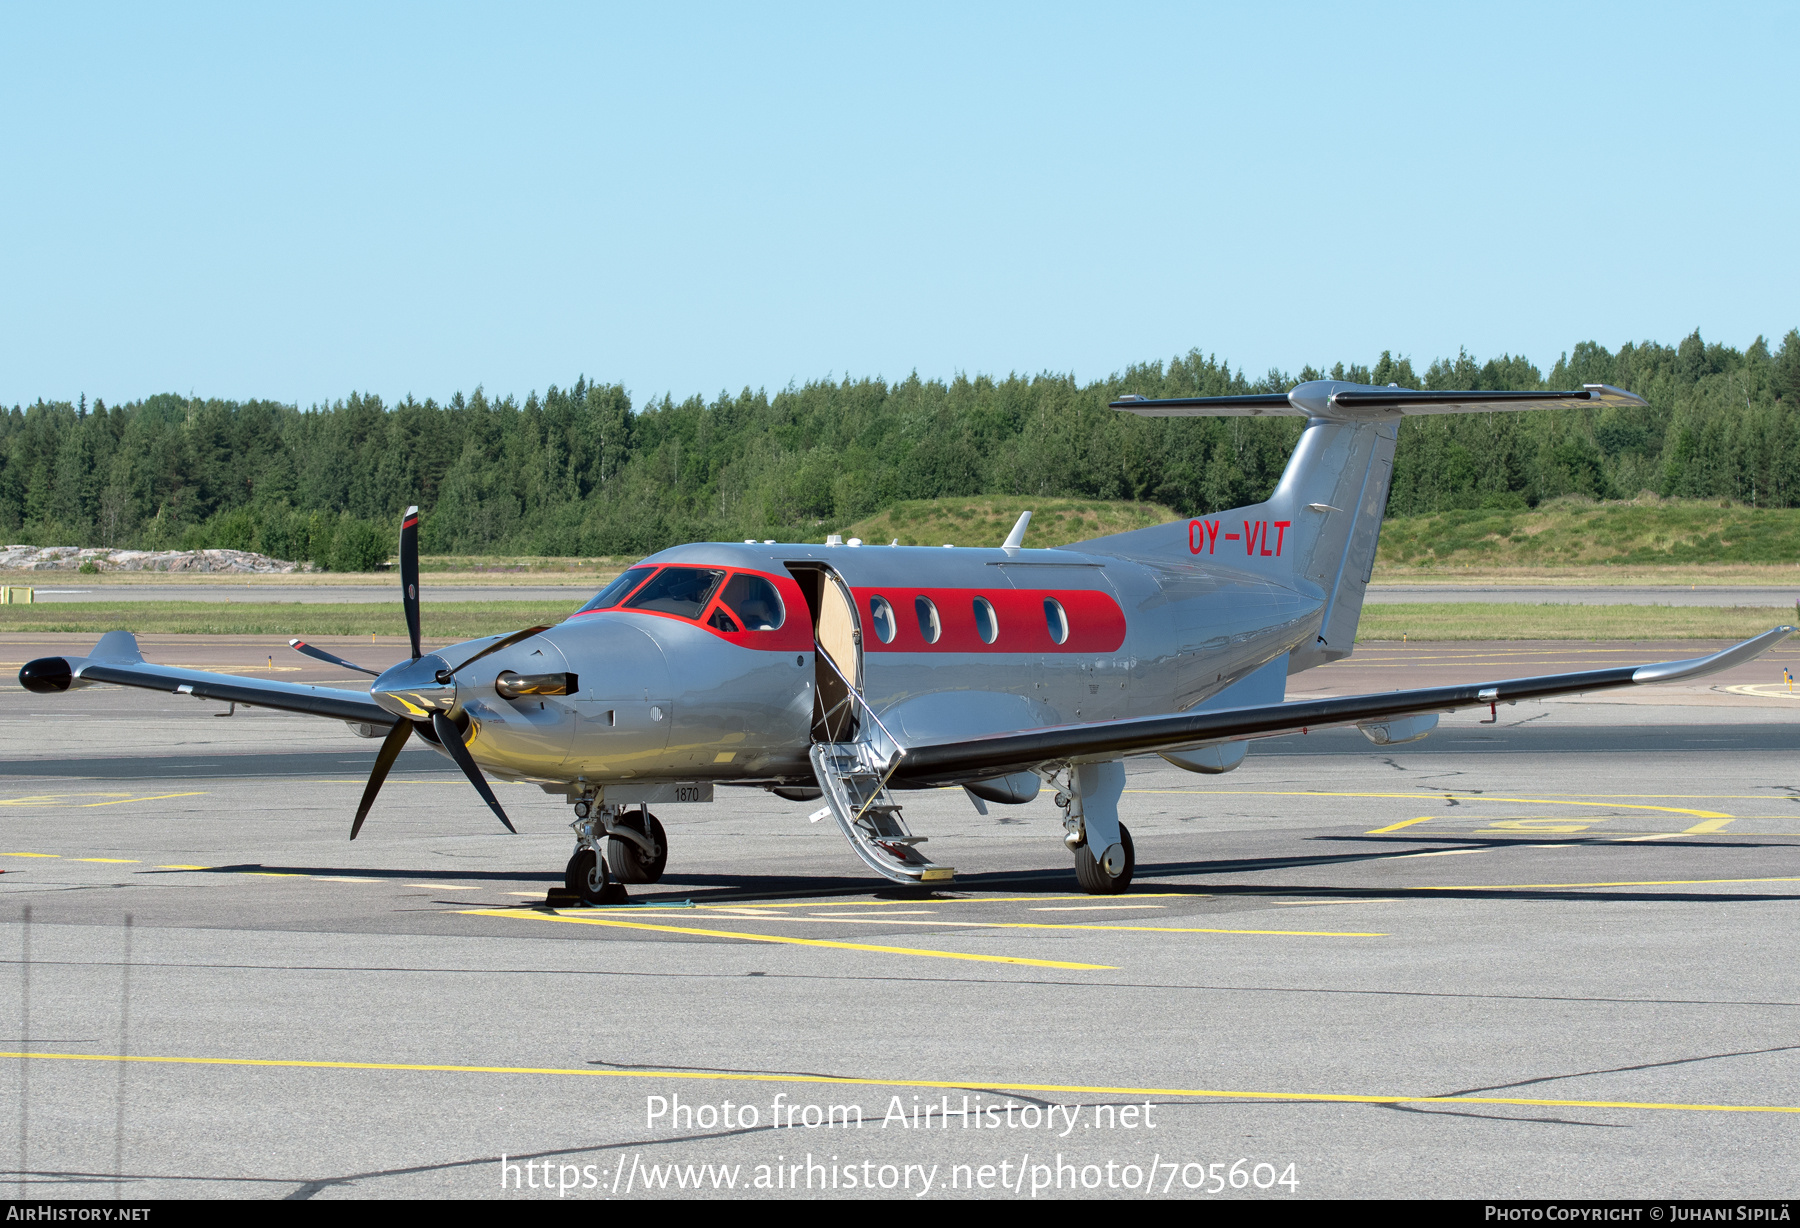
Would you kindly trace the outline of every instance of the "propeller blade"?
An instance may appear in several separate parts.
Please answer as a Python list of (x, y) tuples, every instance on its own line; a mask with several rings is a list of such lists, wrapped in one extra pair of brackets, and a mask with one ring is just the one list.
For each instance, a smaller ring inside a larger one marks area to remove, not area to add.
[(380, 677), (380, 671), (366, 668), (308, 644), (298, 638), (289, 640), (291, 648), (306, 656), (375, 677)]
[(502, 638), (473, 655), (452, 669), (438, 672), (437, 678), (440, 684), (447, 682), (459, 671), (484, 657), (549, 629), (549, 624), (520, 630)]
[(433, 712), (432, 717), (433, 726), (442, 744), (509, 832), (517, 833), (469, 752), (456, 725), (441, 712)]
[(421, 624), (418, 588), (419, 583), (418, 534), (419, 510), (416, 506), (409, 506), (404, 514), (399, 543), (399, 556), (403, 593), (403, 608), (408, 631), (412, 659), (417, 660), (421, 655)]
[(350, 835), (351, 840), (356, 839), (378, 793), (381, 786), (412, 732), (411, 721), (402, 719), (397, 721), (384, 740), (382, 744), (355, 817)]

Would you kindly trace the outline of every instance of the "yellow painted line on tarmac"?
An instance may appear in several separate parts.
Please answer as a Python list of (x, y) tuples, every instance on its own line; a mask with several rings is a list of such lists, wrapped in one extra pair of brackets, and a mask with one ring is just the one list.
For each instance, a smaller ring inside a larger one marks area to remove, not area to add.
[(12, 852), (1, 854), (1, 856), (28, 858), (46, 858), (55, 859), (60, 857), (60, 855), (31, 852)]
[(259, 1068), (537, 1076), (569, 1076), (600, 1079), (659, 1080), (762, 1084), (797, 1084), (1119, 1096), (1373, 1104), (1446, 1103), (1654, 1111), (1800, 1114), (1800, 1106), (1498, 1097), (1334, 1093), (1126, 1086), (1062, 1085), (1016, 1081), (899, 1079), (895, 1078), (683, 1070), (530, 1067), (181, 1056), (0, 1052), (0, 1058), (60, 1061)]
[[(1028, 929), (1033, 930), (1227, 934), (1231, 935), (1354, 938), (1387, 937), (1387, 933), (1371, 932), (1302, 931), (1198, 927), (1119, 925), (1092, 923), (1048, 923), (933, 920), (929, 921), (889, 920), (894, 914), (867, 917), (780, 914), (745, 915), (715, 914), (722, 917), (771, 922), (945, 927), (979, 929)], [(641, 909), (633, 908), (633, 915), (673, 919), (686, 919), (678, 915), (658, 912), (652, 907)]]
[[(891, 908), (928, 902), (934, 905), (1000, 903), (1049, 903), (1071, 901), (1090, 901), (1095, 897), (1085, 895), (1045, 896), (1022, 895), (989, 897), (932, 897), (925, 901), (910, 899), (863, 901), (845, 900), (825, 900), (731, 904), (702, 904), (695, 907), (710, 909), (764, 909), (822, 907), (868, 907)], [(1172, 898), (1208, 898), (1203, 894), (1176, 892), (1157, 893), (1130, 892), (1125, 898), (1133, 900)]]
[(863, 944), (775, 935), (646, 924), (609, 918), (564, 916), (552, 911), (499, 909), (466, 911), (463, 915), (550, 921), (739, 940), (968, 961), (997, 963), (1069, 970), (1117, 970), (1112, 966), (1082, 963)]
[(1719, 831), (1728, 825), (1732, 820), (1728, 818), (1716, 818), (1706, 820), (1687, 829), (1681, 834), (1707, 834)]
[(1365, 834), (1385, 834), (1395, 832), (1414, 825), (1431, 821), (1435, 816), (1423, 816), (1401, 821), (1391, 825), (1366, 832)]
[(125, 798), (117, 801), (90, 803), (84, 804), (84, 808), (113, 805), (154, 800), (161, 800), (205, 795), (205, 791), (196, 791), (139, 797)]
[(1783, 877), (1703, 879), (1697, 880), (1660, 880), (1519, 884), (1440, 886), (1424, 886), (1410, 889), (1424, 891), (1465, 890), (1518, 890), (1689, 885), (1706, 885), (1775, 882), (1800, 882), (1800, 875)]
[[(1704, 819), (1729, 819), (1735, 816), (1716, 811), (1677, 807), (1622, 803), (1614, 801), (1586, 801), (1569, 798), (1525, 798), (1457, 793), (1440, 794), (1443, 800), (1459, 802), (1499, 802), (1513, 804), (1575, 806), (1652, 811), (1685, 814)], [(1434, 795), (1423, 792), (1398, 793), (1380, 792), (1286, 791), (1222, 791), (1185, 789), (1181, 790), (1126, 790), (1137, 793), (1206, 796), (1342, 797), (1431, 800)], [(1617, 795), (1579, 795), (1583, 797), (1651, 797), (1664, 795), (1621, 794)]]

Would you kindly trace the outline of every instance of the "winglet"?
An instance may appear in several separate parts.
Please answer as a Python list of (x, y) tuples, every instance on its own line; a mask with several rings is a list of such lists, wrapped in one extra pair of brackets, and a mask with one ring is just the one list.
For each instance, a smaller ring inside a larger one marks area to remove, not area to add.
[(1004, 542), (1002, 548), (1013, 549), (1022, 547), (1026, 531), (1033, 513), (1028, 509), (1022, 513)]
[(104, 634), (88, 655), (89, 659), (114, 664), (143, 664), (144, 660), (133, 633), (123, 630), (114, 630)]
[(1754, 638), (1705, 657), (1657, 663), (1639, 668), (1632, 674), (1631, 681), (1638, 684), (1674, 681), (1705, 676), (1753, 659), (1796, 631), (1795, 626), (1779, 626)]

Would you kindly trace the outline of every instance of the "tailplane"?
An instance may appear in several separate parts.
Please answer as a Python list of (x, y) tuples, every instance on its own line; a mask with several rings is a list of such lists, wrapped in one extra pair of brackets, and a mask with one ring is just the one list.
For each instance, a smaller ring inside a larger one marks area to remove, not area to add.
[(1202, 416), (1302, 416), (1309, 421), (1273, 494), (1262, 503), (1079, 543), (1086, 550), (1148, 560), (1201, 562), (1253, 573), (1282, 583), (1307, 582), (1324, 592), (1326, 603), (1316, 644), (1295, 651), (1288, 667), (1291, 673), (1349, 655), (1374, 562), (1391, 479), (1399, 419), (1405, 415), (1532, 410), (1579, 404), (1645, 406), (1643, 398), (1610, 386), (1591, 384), (1578, 391), (1534, 392), (1435, 391), (1312, 380), (1286, 393), (1152, 400), (1130, 395), (1112, 403), (1113, 409), (1149, 417)]

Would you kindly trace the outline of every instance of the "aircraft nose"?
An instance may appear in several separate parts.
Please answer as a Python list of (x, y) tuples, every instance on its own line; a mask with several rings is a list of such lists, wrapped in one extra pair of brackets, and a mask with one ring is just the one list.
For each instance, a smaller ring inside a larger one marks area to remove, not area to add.
[(457, 706), (457, 685), (453, 677), (440, 683), (439, 675), (448, 671), (448, 663), (437, 654), (427, 654), (417, 659), (397, 664), (378, 677), (370, 688), (370, 697), (383, 709), (399, 717), (414, 720), (428, 719), (435, 711), (454, 716)]

